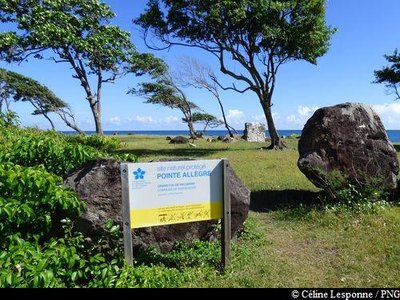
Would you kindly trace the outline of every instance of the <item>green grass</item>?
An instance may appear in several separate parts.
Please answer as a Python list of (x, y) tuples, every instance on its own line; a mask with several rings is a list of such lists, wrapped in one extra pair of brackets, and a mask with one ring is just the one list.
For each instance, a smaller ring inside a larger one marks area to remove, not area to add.
[(197, 148), (191, 148), (187, 145), (170, 145), (162, 136), (121, 136), (126, 145), (122, 151), (139, 155), (139, 161), (148, 161), (155, 158), (173, 157), (216, 158), (228, 158), (238, 175), (252, 191), (251, 211), (246, 222), (246, 232), (233, 244), (232, 263), (223, 275), (219, 272), (209, 256), (214, 254), (214, 260), (218, 259), (219, 253), (214, 245), (205, 243), (173, 253), (168, 257), (157, 257), (160, 263), (168, 261), (175, 257), (177, 261), (187, 259), (186, 251), (199, 260), (205, 258), (203, 263), (184, 264), (181, 271), (188, 278), (178, 286), (195, 287), (395, 287), (400, 285), (400, 208), (398, 204), (376, 206), (362, 210), (354, 210), (344, 207), (327, 208), (318, 202), (316, 195), (317, 190), (298, 169), (296, 164), (298, 156), (296, 139), (286, 139), (288, 149), (284, 151), (268, 151), (259, 149), (266, 144), (237, 141), (228, 145), (222, 142), (210, 143), (205, 140), (195, 141)]

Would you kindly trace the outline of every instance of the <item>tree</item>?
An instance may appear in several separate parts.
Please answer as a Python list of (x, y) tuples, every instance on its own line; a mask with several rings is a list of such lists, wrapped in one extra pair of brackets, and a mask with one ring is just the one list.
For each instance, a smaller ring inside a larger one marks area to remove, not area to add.
[[(198, 62), (197, 60), (192, 58), (187, 57), (182, 59), (180, 68), (179, 77), (182, 82), (187, 85), (197, 88), (201, 88), (205, 89), (212, 94), (217, 101), (219, 105), (222, 114), (223, 122), (219, 122), (220, 124), (214, 127), (224, 124), (231, 138), (233, 135), (232, 130), (236, 132), (236, 130), (228, 124), (225, 112), (219, 92), (216, 76), (211, 68)], [(216, 119), (216, 118), (210, 115), (204, 115), (205, 119), (204, 120), (208, 120), (210, 116)], [(211, 121), (216, 122), (215, 119)]]
[(18, 27), (18, 31), (8, 31), (0, 33), (0, 58), (9, 61), (23, 61), (32, 56), (41, 59), (46, 57), (57, 63), (66, 63), (70, 65), (74, 73), (73, 77), (78, 79), (85, 92), (87, 100), (93, 115), (97, 133), (102, 135), (103, 131), (101, 120), (102, 90), (103, 84), (112, 83), (117, 79), (130, 73), (140, 76), (146, 73), (155, 74), (164, 70), (164, 65), (161, 60), (157, 59), (151, 54), (140, 54), (132, 43), (130, 34), (109, 23), (115, 15), (108, 5), (97, 0), (0, 0), (0, 22), (14, 24)]
[(374, 71), (375, 79), (374, 83), (384, 83), (387, 88), (389, 89), (390, 93), (394, 93), (396, 97), (395, 100), (400, 100), (400, 55), (396, 48), (393, 55), (386, 55), (384, 56), (391, 65), (384, 68), (380, 70)]
[(170, 74), (166, 73), (157, 77), (156, 82), (145, 82), (139, 84), (139, 89), (133, 89), (128, 92), (130, 93), (145, 97), (146, 99), (145, 103), (157, 104), (168, 107), (172, 109), (179, 109), (184, 116), (181, 120), (187, 124), (189, 129), (190, 137), (195, 139), (196, 135), (196, 132), (193, 125), (193, 110), (198, 109), (197, 105), (187, 99), (186, 95), (180, 87), (176, 83)]
[[(150, 0), (146, 10), (135, 22), (144, 29), (144, 37), (148, 46), (154, 49), (166, 49), (176, 45), (200, 48), (210, 53), (218, 59), (220, 71), (225, 74), (240, 82), (241, 86), (234, 85), (226, 87), (222, 87), (226, 90), (233, 90), (240, 93), (251, 91), (256, 94), (263, 109), (271, 138), (270, 148), (282, 148), (283, 146), (274, 124), (271, 108), (273, 104), (272, 99), (276, 84), (277, 72), (282, 65), (292, 60), (303, 60), (316, 64), (317, 58), (325, 54), (328, 50), (330, 38), (334, 31), (325, 24), (325, 0), (178, 0)], [(149, 45), (148, 38), (149, 32), (156, 36), (162, 45)], [(235, 64), (228, 63), (229, 57)], [(236, 68), (239, 63), (240, 69)]]
[(207, 128), (207, 127), (214, 128), (215, 128), (225, 123), (223, 122), (212, 115), (207, 113), (198, 112), (194, 112), (192, 117), (193, 123), (202, 123), (204, 126), (201, 132), (202, 136), (204, 134)]
[(11, 100), (29, 102), (35, 109), (33, 113), (35, 115), (43, 115), (49, 122), (53, 130), (55, 129), (54, 124), (49, 115), (49, 113), (57, 113), (65, 123), (71, 128), (82, 134), (85, 134), (77, 125), (71, 110), (67, 104), (59, 98), (50, 90), (47, 87), (32, 79), (23, 75), (0, 68), (0, 95), (3, 95), (4, 99), (8, 107)]
[[(8, 87), (5, 83), (0, 80), (0, 113), (10, 111), (10, 106), (11, 100), (9, 91)], [(5, 107), (5, 109), (2, 108)]]

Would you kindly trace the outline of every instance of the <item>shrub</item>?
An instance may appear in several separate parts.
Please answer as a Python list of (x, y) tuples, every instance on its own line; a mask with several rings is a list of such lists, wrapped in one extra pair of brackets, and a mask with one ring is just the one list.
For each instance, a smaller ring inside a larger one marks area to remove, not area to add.
[(220, 243), (196, 240), (189, 244), (182, 242), (177, 242), (173, 251), (165, 253), (160, 253), (157, 249), (153, 248), (141, 252), (138, 258), (138, 261), (144, 263), (148, 262), (157, 263), (170, 267), (182, 269), (187, 267), (191, 267), (205, 265), (211, 265), (218, 266), (220, 262), (221, 251), (220, 248)]
[(120, 139), (113, 137), (105, 136), (101, 136), (96, 134), (94, 135), (66, 135), (65, 137), (66, 141), (73, 143), (75, 143), (92, 147), (97, 149), (98, 150), (108, 152), (116, 151), (118, 149), (122, 147), (122, 143)]
[(53, 219), (57, 211), (62, 211), (68, 214), (78, 214), (83, 212), (84, 206), (75, 193), (66, 189), (61, 185), (62, 181), (60, 177), (49, 173), (42, 167), (23, 167), (10, 163), (2, 163), (0, 166), (0, 237), (13, 233), (20, 232), (25, 235), (35, 233), (41, 235), (48, 233), (51, 228)]
[[(147, 287), (154, 288), (158, 287), (179, 286), (190, 278), (190, 272), (185, 274), (174, 268), (168, 268), (162, 265), (151, 266), (139, 265), (132, 267), (127, 266), (124, 261), (122, 247), (118, 248), (113, 258), (108, 258), (101, 253), (96, 252), (93, 247), (86, 243), (81, 233), (73, 233), (72, 224), (69, 220), (64, 220), (65, 238), (51, 239), (42, 245), (37, 240), (31, 241), (23, 239), (17, 234), (12, 235), (7, 238), (7, 247), (0, 249), (0, 287), (121, 287)], [(113, 224), (109, 229), (115, 228)]]
[(8, 236), (8, 246), (4, 250), (0, 252), (0, 287), (73, 287), (78, 280), (84, 278), (84, 268), (87, 262), (78, 254), (75, 246), (68, 245), (69, 241), (65, 239), (50, 239), (44, 246), (40, 246), (37, 242), (31, 242), (23, 239), (16, 235)]
[[(338, 171), (332, 171), (326, 177), (324, 193), (322, 200), (327, 204), (325, 208), (336, 210), (344, 206), (353, 210), (362, 211), (369, 211), (389, 206), (388, 200), (390, 195), (390, 191), (384, 183), (378, 178), (370, 178), (365, 184), (356, 184), (349, 181), (347, 177)], [(333, 202), (336, 205), (332, 205)]]
[(117, 143), (113, 140), (109, 140), (102, 137), (85, 137), (73, 138), (62, 135), (52, 131), (42, 131), (33, 129), (9, 128), (0, 128), (0, 162), (12, 162), (19, 165), (26, 166), (32, 166), (41, 165), (49, 172), (61, 176), (65, 176), (70, 172), (78, 168), (93, 159), (104, 157), (120, 159), (131, 161), (136, 161), (135, 155), (128, 155), (114, 154), (99, 150), (89, 145), (95, 143), (103, 144), (103, 148), (109, 148), (117, 147)]
[(13, 111), (9, 111), (5, 112), (0, 112), (0, 127), (16, 127), (20, 125), (19, 117), (17, 113)]
[[(124, 262), (122, 238), (120, 228), (111, 222), (107, 222), (106, 233), (99, 241), (90, 242), (81, 233), (73, 231), (72, 222), (67, 219), (63, 220), (64, 237), (55, 237), (52, 230), (61, 215), (76, 215), (83, 212), (84, 206), (75, 193), (63, 187), (61, 177), (90, 160), (101, 157), (110, 157), (132, 161), (136, 160), (136, 156), (111, 153), (121, 145), (116, 140), (97, 136), (89, 137), (78, 136), (68, 137), (52, 131), (42, 131), (34, 129), (23, 129), (10, 125), (0, 124), (0, 287), (157, 287), (180, 286), (193, 277), (191, 269), (182, 271), (175, 267), (169, 267), (164, 265), (179, 266), (181, 261), (184, 266), (192, 266), (204, 259), (208, 263), (214, 263), (218, 255), (218, 245), (197, 241), (193, 247), (181, 245), (177, 251), (169, 254), (152, 253), (148, 257), (154, 258), (150, 266), (145, 264), (137, 264), (133, 267), (128, 267)], [(112, 249), (103, 247), (103, 244), (111, 245)]]

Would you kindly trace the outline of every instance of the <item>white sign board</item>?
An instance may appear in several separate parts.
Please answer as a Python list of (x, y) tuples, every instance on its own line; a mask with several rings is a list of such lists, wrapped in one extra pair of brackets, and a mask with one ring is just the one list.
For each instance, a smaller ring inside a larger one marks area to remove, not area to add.
[(122, 172), (127, 173), (127, 182), (121, 184), (128, 185), (130, 228), (137, 228), (215, 219), (221, 219), (223, 215), (224, 184), (223, 177), (223, 160), (194, 160), (192, 161), (176, 161), (145, 163), (127, 163), (121, 165)]

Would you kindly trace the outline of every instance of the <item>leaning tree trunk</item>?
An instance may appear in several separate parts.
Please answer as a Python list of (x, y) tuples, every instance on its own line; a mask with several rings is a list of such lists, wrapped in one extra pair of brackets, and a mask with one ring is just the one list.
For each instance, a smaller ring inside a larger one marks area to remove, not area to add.
[(285, 148), (286, 148), (276, 129), (273, 119), (271, 109), (271, 97), (269, 95), (262, 97), (264, 98), (261, 102), (262, 107), (267, 121), (268, 130), (271, 138), (271, 143), (267, 148), (267, 149), (276, 150), (281, 150)]
[(68, 121), (69, 120), (64, 120), (67, 126), (73, 129), (79, 133), (79, 134), (84, 135), (85, 135), (85, 132), (84, 132), (78, 127), (74, 124)]
[(188, 125), (190, 135), (190, 139), (191, 138), (195, 139), (196, 137), (196, 132), (193, 125), (192, 119), (190, 118), (187, 123)]
[[(57, 113), (67, 126), (73, 129), (79, 133), (80, 134), (85, 135), (85, 131), (84, 133), (78, 126), (75, 121), (75, 119), (72, 113), (64, 110), (62, 109), (57, 112)], [(72, 122), (68, 120), (67, 114), (72, 120)]]
[(42, 113), (44, 117), (48, 120), (51, 125), (53, 132), (55, 129), (55, 127), (53, 122), (50, 118), (46, 113)]
[(231, 131), (230, 126), (228, 125), (225, 113), (224, 108), (220, 99), (217, 96), (217, 98), (221, 111), (224, 122), (225, 127), (227, 130), (230, 137), (232, 138), (234, 137), (232, 132)]

